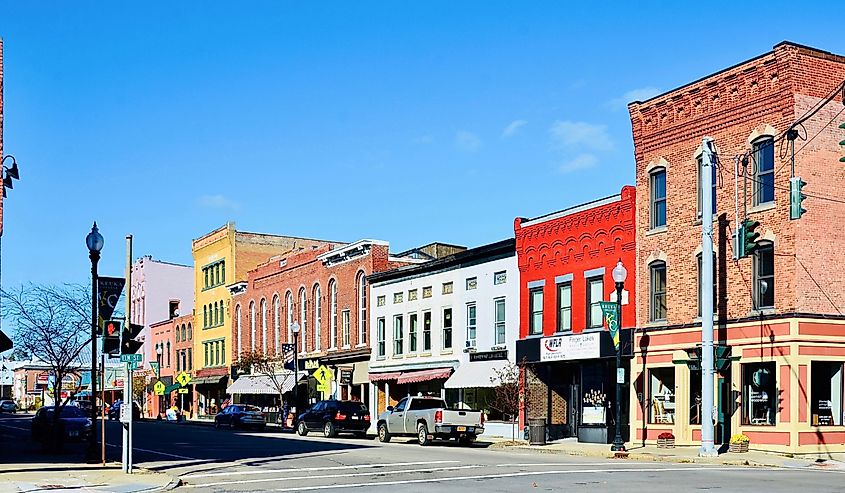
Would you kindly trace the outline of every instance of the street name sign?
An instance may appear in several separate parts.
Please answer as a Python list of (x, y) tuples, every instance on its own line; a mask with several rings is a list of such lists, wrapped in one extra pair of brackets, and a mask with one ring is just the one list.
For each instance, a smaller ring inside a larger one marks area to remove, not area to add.
[(121, 354), (120, 357), (120, 361), (123, 362), (141, 362), (142, 360), (142, 354)]

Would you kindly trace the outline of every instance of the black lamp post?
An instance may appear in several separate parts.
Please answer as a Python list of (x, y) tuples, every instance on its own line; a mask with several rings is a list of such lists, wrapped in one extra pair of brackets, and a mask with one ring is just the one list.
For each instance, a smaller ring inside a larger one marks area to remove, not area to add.
[(296, 410), (294, 414), (294, 426), (299, 412), (299, 394), (298, 371), (298, 341), (300, 326), (296, 320), (291, 325), (291, 329), (294, 339), (294, 376), (295, 402)]
[(86, 244), (89, 250), (89, 257), (91, 261), (92, 290), (91, 309), (91, 363), (90, 391), (92, 406), (91, 411), (92, 431), (89, 437), (88, 456), (88, 460), (94, 462), (98, 461), (98, 456), (96, 434), (93, 429), (93, 423), (96, 423), (97, 418), (98, 406), (96, 402), (97, 360), (98, 299), (98, 275), (97, 266), (104, 243), (103, 237), (99, 232), (95, 221), (91, 231), (86, 238)]
[(625, 281), (627, 277), (627, 271), (620, 258), (617, 264), (612, 271), (612, 276), (615, 283), (617, 298), (617, 317), (618, 335), (620, 343), (616, 352), (616, 383), (615, 416), (615, 435), (611, 450), (623, 452), (626, 450), (622, 437), (621, 426), (621, 403), (623, 399), (624, 375), (622, 367), (621, 355), (622, 347), (622, 295)]
[[(157, 362), (159, 370), (157, 372), (157, 379), (161, 380), (160, 379), (161, 366), (163, 349), (160, 342), (156, 344), (156, 354)], [(164, 396), (160, 394), (157, 398), (158, 402), (158, 414), (160, 417), (164, 403)]]

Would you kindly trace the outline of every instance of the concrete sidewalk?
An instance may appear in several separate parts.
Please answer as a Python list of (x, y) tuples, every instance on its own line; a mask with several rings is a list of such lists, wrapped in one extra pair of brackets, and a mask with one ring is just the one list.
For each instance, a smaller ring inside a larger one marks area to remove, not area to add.
[(122, 473), (120, 464), (107, 464), (105, 467), (99, 464), (59, 463), (42, 464), (36, 463), (25, 463), (23, 464), (0, 464), (0, 493), (30, 493), (42, 491), (54, 491), (95, 492), (134, 493), (164, 491), (172, 489), (179, 485), (179, 479), (166, 474), (135, 468), (132, 475)]
[[(793, 468), (810, 467), (845, 470), (845, 457), (833, 456), (822, 459), (814, 457), (791, 457), (775, 453), (752, 451), (744, 453), (723, 453), (715, 457), (698, 457), (698, 447), (657, 448), (653, 445), (631, 445), (628, 449), (628, 454), (619, 460), (630, 460), (664, 462), (754, 466), (765, 467), (782, 467)], [(611, 445), (586, 443), (580, 443), (575, 439), (566, 439), (550, 442), (545, 445), (530, 445), (525, 441), (493, 441), (490, 449), (528, 450), (540, 453), (558, 453), (577, 456), (604, 458), (613, 458), (617, 455), (609, 449)]]

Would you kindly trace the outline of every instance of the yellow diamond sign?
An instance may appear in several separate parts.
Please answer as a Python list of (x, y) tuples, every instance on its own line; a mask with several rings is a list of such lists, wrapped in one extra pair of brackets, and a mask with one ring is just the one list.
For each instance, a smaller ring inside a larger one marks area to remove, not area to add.
[(153, 388), (156, 395), (164, 395), (166, 385), (160, 380), (155, 383)]
[(316, 379), (318, 383), (325, 385), (333, 379), (333, 372), (329, 368), (322, 364), (313, 374), (314, 378)]
[(183, 371), (178, 375), (176, 379), (179, 384), (184, 387), (191, 381), (191, 376), (187, 373)]

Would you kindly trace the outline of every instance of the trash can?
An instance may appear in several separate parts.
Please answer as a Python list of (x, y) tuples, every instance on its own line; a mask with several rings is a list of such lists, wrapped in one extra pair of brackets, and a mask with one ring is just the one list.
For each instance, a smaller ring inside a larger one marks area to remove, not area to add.
[(529, 428), (529, 445), (546, 445), (546, 418), (531, 418), (528, 420)]

